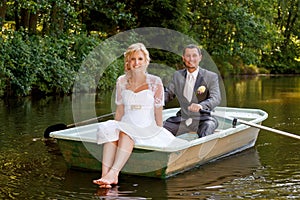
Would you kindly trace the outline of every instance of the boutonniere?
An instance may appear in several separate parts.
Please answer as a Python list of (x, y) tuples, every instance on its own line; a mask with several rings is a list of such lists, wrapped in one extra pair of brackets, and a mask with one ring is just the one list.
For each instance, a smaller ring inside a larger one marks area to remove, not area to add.
[(205, 92), (206, 88), (205, 86), (200, 86), (197, 90), (197, 94), (203, 94)]

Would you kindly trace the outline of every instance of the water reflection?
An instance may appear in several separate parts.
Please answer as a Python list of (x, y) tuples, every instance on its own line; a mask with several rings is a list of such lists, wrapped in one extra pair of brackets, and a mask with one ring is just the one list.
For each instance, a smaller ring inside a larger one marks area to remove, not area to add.
[[(225, 190), (226, 186), (223, 185), (228, 181), (231, 181), (237, 178), (242, 178), (251, 177), (256, 170), (261, 167), (258, 153), (255, 148), (251, 149), (232, 156), (202, 166), (197, 169), (183, 174), (177, 177), (173, 178), (167, 180), (168, 196), (174, 198), (180, 196), (184, 197), (188, 199), (194, 198), (207, 199), (219, 199), (218, 195), (219, 191)], [(184, 182), (185, 187), (183, 188), (181, 187)]]
[(212, 195), (225, 188), (224, 183), (241, 178), (249, 179), (257, 169), (261, 167), (257, 150), (253, 148), (232, 156), (224, 158), (218, 161), (205, 165), (199, 167), (187, 172), (165, 180), (143, 177), (124, 175), (120, 176), (119, 184), (111, 189), (101, 189), (91, 183), (93, 179), (99, 176), (99, 173), (93, 173), (80, 171), (70, 170), (66, 173), (64, 183), (63, 182), (62, 190), (69, 194), (77, 193), (80, 196), (84, 194), (89, 196), (94, 195), (101, 198), (108, 197), (107, 199), (114, 199), (116, 196), (119, 199), (171, 199), (190, 199), (194, 198), (198, 199), (207, 198), (216, 198), (218, 194)]

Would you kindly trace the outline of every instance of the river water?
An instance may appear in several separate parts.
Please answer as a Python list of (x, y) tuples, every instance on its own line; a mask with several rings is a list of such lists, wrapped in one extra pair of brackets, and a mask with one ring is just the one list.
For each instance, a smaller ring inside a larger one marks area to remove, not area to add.
[[(74, 170), (68, 169), (60, 152), (55, 142), (43, 141), (43, 132), (47, 126), (61, 122), (68, 124), (73, 123), (72, 102), (70, 97), (48, 97), (37, 100), (26, 98), (0, 101), (0, 199), (217, 199), (300, 199), (300, 141), (271, 132), (261, 131), (255, 147), (240, 153), (193, 169), (185, 173), (163, 180), (125, 175), (121, 175), (118, 186), (108, 190), (100, 189), (90, 181), (99, 177), (99, 173)], [(260, 76), (258, 77), (240, 77), (224, 79), (227, 97), (227, 105), (231, 107), (256, 108), (265, 110), (269, 115), (262, 125), (296, 134), (300, 134), (300, 76)], [(111, 94), (98, 94), (95, 106), (99, 115), (109, 112)]]

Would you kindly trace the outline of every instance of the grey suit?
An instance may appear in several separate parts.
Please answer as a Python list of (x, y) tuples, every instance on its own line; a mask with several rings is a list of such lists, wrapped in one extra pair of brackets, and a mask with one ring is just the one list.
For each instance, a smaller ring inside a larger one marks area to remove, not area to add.
[[(188, 106), (192, 103), (197, 103), (201, 105), (205, 110), (212, 110), (221, 103), (221, 94), (220, 92), (218, 75), (215, 73), (199, 67), (199, 72), (195, 84), (194, 89), (194, 93), (190, 102), (183, 96), (183, 92), (187, 73), (186, 69), (176, 71), (171, 82), (165, 91), (165, 101), (166, 103), (173, 99), (177, 96), (181, 109), (179, 114), (178, 112), (176, 117), (172, 117), (168, 119), (164, 123), (164, 127), (175, 135), (179, 135), (185, 132), (194, 131), (198, 133), (199, 137), (202, 137), (206, 135), (212, 134), (215, 129), (217, 128), (218, 124), (217, 120), (214, 118), (203, 114), (192, 112), (188, 110)], [(205, 86), (206, 89), (204, 93), (200, 94), (197, 93), (197, 89), (201, 86)], [(186, 126), (184, 122), (187, 118), (191, 118), (194, 120), (190, 126)]]

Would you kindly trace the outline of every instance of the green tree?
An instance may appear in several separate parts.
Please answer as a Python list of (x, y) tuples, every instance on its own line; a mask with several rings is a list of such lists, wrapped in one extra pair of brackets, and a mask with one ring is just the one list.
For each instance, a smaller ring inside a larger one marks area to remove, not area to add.
[(187, 2), (180, 0), (147, 0), (143, 1), (135, 0), (131, 0), (130, 3), (132, 12), (134, 12), (137, 19), (137, 27), (162, 27), (171, 29), (179, 31), (186, 34), (188, 23), (185, 18), (187, 14)]
[(10, 0), (5, 0), (0, 6), (0, 10), (6, 11), (2, 14), (5, 15), (8, 20), (13, 20), (15, 25), (15, 31), (23, 30), (30, 34), (40, 34), (36, 31), (48, 35), (56, 35), (64, 33), (68, 33), (70, 31), (75, 31), (79, 29), (78, 16), (76, 9), (78, 5), (78, 1), (52, 0), (39, 0), (35, 1), (29, 0), (18, 0), (14, 1)]
[(274, 11), (276, 11), (277, 15), (274, 19), (274, 23), (275, 23), (279, 32), (283, 39), (276, 42), (272, 44), (272, 49), (273, 51), (271, 55), (268, 55), (266, 59), (271, 65), (269, 66), (273, 72), (280, 72), (278, 73), (287, 72), (293, 73), (300, 72), (300, 62), (299, 58), (300, 52), (300, 22), (299, 18), (300, 12), (300, 0), (278, 0), (274, 5)]
[[(0, 5), (0, 40), (0, 95), (5, 94), (26, 95), (31, 94), (33, 90), (41, 91), (45, 93), (69, 92), (74, 80), (73, 75), (80, 69), (80, 64), (88, 54), (100, 41), (123, 31), (141, 27), (161, 27), (179, 31), (195, 39), (216, 61), (222, 73), (236, 74), (257, 72), (257, 66), (269, 69), (273, 73), (300, 73), (300, 49), (299, 35), (300, 25), (300, 0), (250, 0), (246, 1), (232, 0), (149, 0), (142, 1), (136, 0), (34, 0), (1, 0)], [(150, 49), (151, 56), (153, 61), (177, 67), (176, 63), (180, 63), (180, 58), (172, 53), (158, 50)], [(115, 79), (122, 70), (121, 61), (117, 61), (111, 67), (117, 70), (113, 73), (105, 72), (102, 79), (104, 83), (98, 84), (99, 89), (111, 88), (111, 80)], [(174, 38), (170, 37), (166, 43), (175, 46)]]
[(89, 35), (93, 31), (97, 31), (103, 37), (108, 37), (113, 35), (119, 32), (135, 27), (135, 18), (131, 12), (130, 8), (127, 8), (126, 3), (115, 0), (98, 1), (96, 0), (83, 0), (81, 4), (82, 8), (82, 12), (80, 15)]
[(191, 22), (190, 31), (197, 35), (203, 46), (209, 53), (215, 57), (221, 57), (229, 60), (236, 57), (242, 59), (245, 64), (257, 64), (260, 62), (259, 55), (261, 50), (268, 43), (265, 39), (269, 37), (267, 30), (266, 32), (265, 22), (250, 12), (247, 6), (242, 4), (239, 0), (229, 2), (225, 0), (222, 1), (210, 0), (195, 1), (190, 1), (189, 7), (190, 11), (189, 15)]

